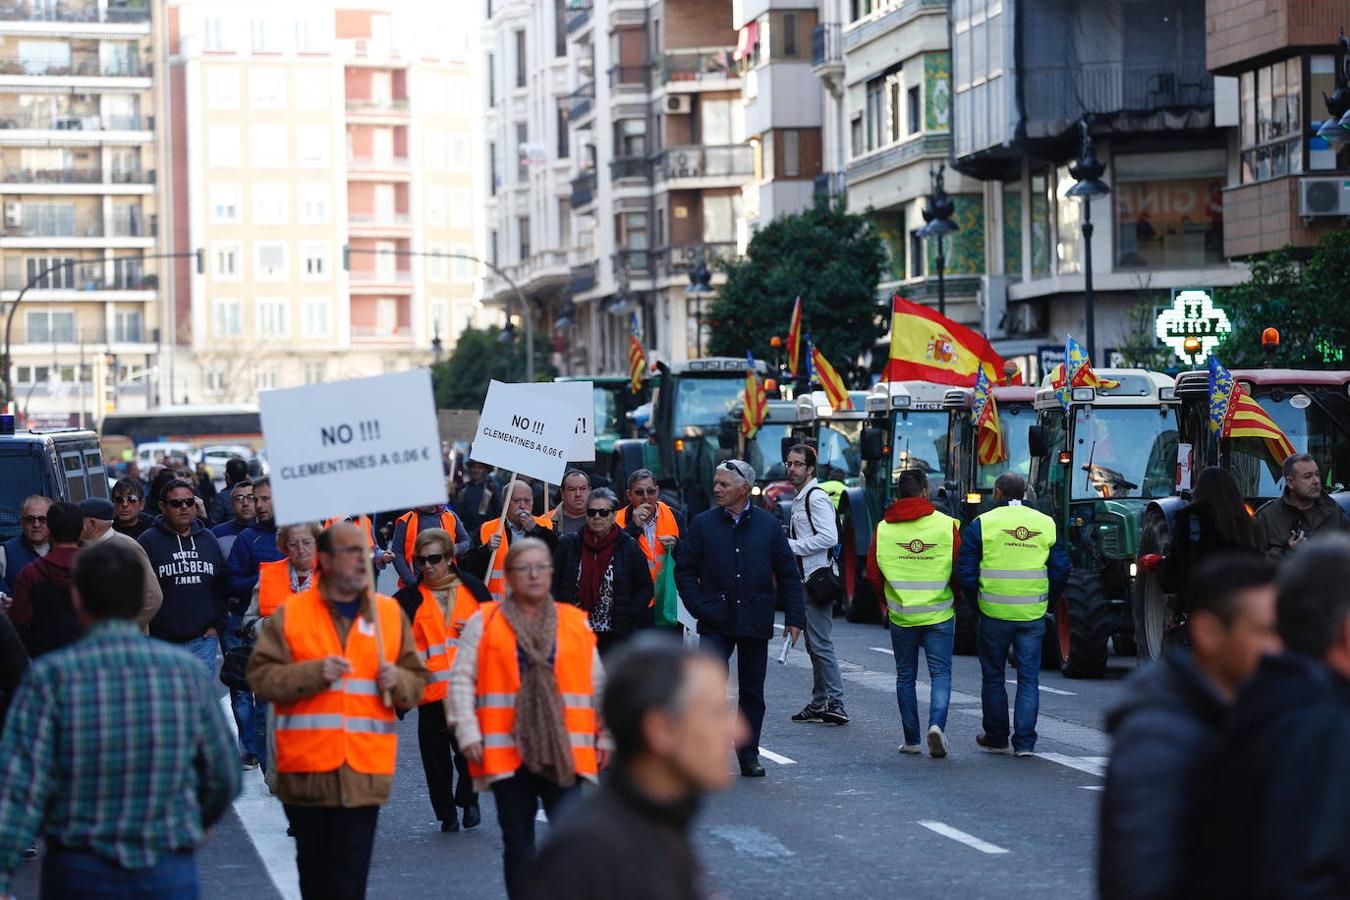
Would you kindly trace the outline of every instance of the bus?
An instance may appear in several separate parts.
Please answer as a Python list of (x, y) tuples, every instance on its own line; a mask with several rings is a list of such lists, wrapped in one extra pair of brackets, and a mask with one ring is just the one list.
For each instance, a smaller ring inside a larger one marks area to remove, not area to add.
[(256, 451), (263, 446), (258, 406), (250, 404), (200, 404), (162, 407), (146, 411), (111, 412), (105, 415), (99, 433), (105, 447), (128, 441), (134, 446), (154, 442), (183, 442), (199, 447), (215, 444), (245, 445)]

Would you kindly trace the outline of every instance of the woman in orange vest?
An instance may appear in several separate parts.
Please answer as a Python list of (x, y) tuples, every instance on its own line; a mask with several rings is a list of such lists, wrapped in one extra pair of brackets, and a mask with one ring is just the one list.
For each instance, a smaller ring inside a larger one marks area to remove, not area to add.
[(468, 620), (478, 611), (478, 605), (491, 599), (483, 582), (456, 567), (452, 534), (442, 529), (427, 529), (416, 536), (412, 559), (419, 581), (398, 591), (394, 596), (410, 620), (418, 652), (431, 674), (418, 708), (418, 740), (428, 791), (443, 833), (460, 830), (456, 807), (463, 810), (464, 827), (469, 830), (481, 824), (481, 813), (466, 759), (448, 728), (446, 702), (449, 671), (456, 656), (458, 640)]
[(493, 789), (503, 839), (505, 879), (509, 898), (522, 897), (527, 869), (535, 851), (534, 816), (541, 800), (551, 822), (562, 801), (579, 791), (580, 780), (594, 781), (607, 762), (610, 744), (598, 716), (604, 676), (595, 640), (582, 609), (553, 602), (550, 587), (552, 563), (549, 547), (541, 541), (525, 537), (512, 542), (504, 566), (508, 590), (502, 603), (484, 605), (465, 627), (450, 678), (450, 718), (459, 743), (468, 759), (476, 790)]

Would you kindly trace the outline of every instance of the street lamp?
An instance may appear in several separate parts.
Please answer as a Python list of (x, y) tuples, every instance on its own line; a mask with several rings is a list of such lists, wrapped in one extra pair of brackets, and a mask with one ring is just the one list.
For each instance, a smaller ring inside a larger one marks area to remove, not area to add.
[(1111, 189), (1100, 179), (1106, 167), (1097, 158), (1090, 128), (1090, 117), (1084, 117), (1079, 123), (1082, 134), (1080, 156), (1069, 168), (1069, 174), (1078, 182), (1066, 192), (1067, 196), (1082, 199), (1084, 213), (1081, 228), (1084, 252), (1085, 298), (1085, 324), (1087, 353), (1090, 360), (1096, 357), (1095, 338), (1093, 278), (1092, 261), (1092, 241), (1093, 229), (1090, 213), (1092, 198), (1109, 195)]
[(701, 245), (694, 249), (693, 259), (688, 275), (690, 284), (687, 290), (688, 296), (695, 301), (696, 345), (696, 358), (702, 358), (703, 316), (702, 304), (705, 297), (714, 293), (710, 284), (711, 273), (706, 263), (704, 247)]
[(443, 342), (439, 334), (439, 324), (434, 326), (433, 337), (431, 343), (432, 356), (434, 363), (440, 363), (443, 358)]
[(945, 165), (940, 164), (935, 171), (930, 168), (930, 177), (931, 191), (927, 198), (927, 204), (921, 212), (926, 224), (918, 231), (919, 236), (925, 239), (936, 238), (937, 243), (938, 309), (939, 314), (945, 316), (945, 236), (956, 232), (960, 228), (950, 220), (955, 208), (945, 189), (944, 180)]

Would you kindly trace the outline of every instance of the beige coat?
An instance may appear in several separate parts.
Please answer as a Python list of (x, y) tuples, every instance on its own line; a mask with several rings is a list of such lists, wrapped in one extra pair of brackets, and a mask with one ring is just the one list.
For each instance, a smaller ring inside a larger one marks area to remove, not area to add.
[(136, 619), (141, 628), (143, 634), (148, 634), (148, 625), (162, 605), (163, 595), (156, 573), (147, 553), (137, 540), (108, 527), (104, 533), (88, 543), (95, 544), (109, 542), (135, 552), (142, 565), (145, 577), (141, 607)]

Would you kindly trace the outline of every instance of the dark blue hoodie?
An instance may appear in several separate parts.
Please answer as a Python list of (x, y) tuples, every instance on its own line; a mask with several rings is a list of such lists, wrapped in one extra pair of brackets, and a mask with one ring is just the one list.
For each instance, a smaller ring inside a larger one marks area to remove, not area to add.
[(162, 517), (156, 518), (154, 527), (141, 535), (139, 541), (149, 557), (163, 593), (163, 604), (149, 625), (150, 635), (175, 643), (182, 643), (200, 636), (211, 627), (223, 632), (225, 626), (227, 601), (226, 562), (216, 537), (206, 530), (201, 520), (194, 519), (189, 535), (181, 536), (170, 530)]
[(262, 563), (279, 560), (286, 555), (277, 547), (276, 525), (274, 520), (266, 523), (257, 522), (240, 532), (232, 545), (228, 561), (228, 595), (237, 598), (247, 607), (258, 579), (259, 567)]

